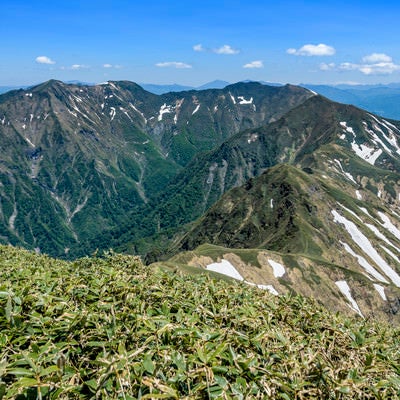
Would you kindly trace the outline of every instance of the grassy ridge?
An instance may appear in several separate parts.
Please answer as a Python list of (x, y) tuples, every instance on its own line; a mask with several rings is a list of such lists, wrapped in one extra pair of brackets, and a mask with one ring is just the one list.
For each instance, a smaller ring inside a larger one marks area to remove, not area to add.
[(384, 325), (350, 320), (331, 314), (314, 302), (300, 297), (272, 296), (268, 292), (250, 288), (239, 283), (214, 280), (205, 274), (195, 276), (174, 274), (163, 269), (146, 267), (137, 258), (113, 254), (100, 258), (84, 258), (71, 263), (52, 259), (9, 247), (0, 247), (0, 399), (112, 398), (131, 399), (169, 398), (184, 399), (222, 398), (227, 399), (275, 398), (290, 399), (317, 398), (400, 398), (400, 336), (399, 331)]

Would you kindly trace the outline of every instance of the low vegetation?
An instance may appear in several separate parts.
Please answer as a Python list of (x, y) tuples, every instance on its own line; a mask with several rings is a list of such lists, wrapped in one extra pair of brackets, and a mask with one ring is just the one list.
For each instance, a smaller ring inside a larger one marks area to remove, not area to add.
[(186, 275), (165, 269), (144, 266), (138, 258), (109, 253), (101, 257), (85, 258), (72, 262), (60, 261), (10, 247), (0, 247), (0, 399), (158, 399), (201, 399), (210, 398), (233, 399), (294, 399), (317, 398), (331, 399), (364, 398), (400, 398), (400, 331), (387, 326), (363, 320), (353, 320), (331, 314), (313, 301), (297, 296), (278, 296), (235, 282), (216, 280), (206, 274)]

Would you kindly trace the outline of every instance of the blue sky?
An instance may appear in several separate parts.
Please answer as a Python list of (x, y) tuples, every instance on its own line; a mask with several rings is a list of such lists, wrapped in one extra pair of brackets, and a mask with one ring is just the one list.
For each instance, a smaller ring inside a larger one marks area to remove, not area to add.
[(379, 83), (400, 82), (400, 3), (396, 1), (284, 1), (278, 3), (262, 0), (197, 1), (157, 0), (138, 1), (130, 0), (44, 1), (2, 0), (0, 19), (0, 85), (20, 85), (33, 84), (52, 79), (98, 82), (124, 79), (142, 83), (198, 85), (217, 79), (233, 82), (247, 79), (286, 83)]

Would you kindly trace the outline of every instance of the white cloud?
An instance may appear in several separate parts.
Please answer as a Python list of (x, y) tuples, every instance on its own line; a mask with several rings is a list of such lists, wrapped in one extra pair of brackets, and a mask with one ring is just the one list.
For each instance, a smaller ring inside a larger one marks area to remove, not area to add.
[(370, 55), (365, 56), (362, 58), (362, 62), (367, 64), (384, 63), (391, 63), (393, 58), (383, 53), (373, 53)]
[(203, 52), (207, 50), (201, 45), (203, 44), (198, 44), (193, 46), (193, 50), (197, 52)]
[(116, 69), (120, 69), (123, 67), (120, 65), (114, 65), (107, 63), (105, 64), (103, 64), (103, 68), (109, 69), (112, 68)]
[(287, 53), (292, 55), (303, 56), (331, 56), (335, 54), (336, 50), (332, 47), (325, 44), (311, 45), (313, 44), (307, 44), (298, 49), (291, 48), (287, 49)]
[(366, 75), (384, 75), (391, 74), (396, 71), (400, 71), (400, 65), (397, 65), (392, 62), (388, 63), (387, 63), (381, 62), (383, 63), (379, 63), (368, 65), (362, 65), (359, 69), (360, 71)]
[(345, 62), (340, 64), (337, 68), (341, 71), (358, 71), (366, 75), (387, 75), (400, 70), (400, 65), (395, 64), (390, 56), (383, 53), (373, 53), (373, 54), (362, 57), (362, 62), (358, 64), (356, 63)]
[(335, 63), (321, 63), (320, 66), (320, 70), (325, 71), (327, 71), (335, 69), (336, 65)]
[(363, 57), (360, 63), (344, 62), (336, 66), (334, 63), (320, 63), (320, 70), (325, 71), (329, 71), (333, 70), (340, 71), (358, 71), (365, 75), (388, 75), (400, 70), (400, 65), (394, 63), (392, 57), (387, 55), (383, 53), (373, 53)]
[(86, 65), (77, 64), (73, 64), (70, 68), (70, 69), (75, 70), (87, 69), (90, 67)]
[(59, 68), (62, 70), (76, 70), (87, 69), (91, 67), (87, 65), (76, 64), (73, 64), (73, 65), (67, 67), (63, 66)]
[(251, 69), (256, 68), (262, 68), (264, 67), (263, 62), (264, 61), (258, 60), (254, 61), (253, 61), (244, 65), (243, 64), (243, 68), (247, 68)]
[(42, 64), (52, 64), (50, 65), (57, 63), (49, 58), (50, 57), (44, 56), (38, 56), (35, 60), (37, 63)]
[(231, 55), (238, 54), (240, 51), (231, 47), (230, 45), (223, 45), (222, 47), (214, 49), (212, 51), (217, 54)]
[(340, 70), (345, 71), (349, 71), (356, 70), (360, 68), (360, 66), (361, 65), (352, 63), (346, 62), (342, 63), (338, 66), (339, 71)]
[(171, 67), (179, 69), (185, 69), (192, 68), (192, 66), (186, 63), (181, 62), (177, 62), (173, 61), (175, 62), (162, 62), (155, 64), (158, 67)]
[(349, 85), (354, 86), (361, 85), (361, 83), (356, 81), (338, 81), (333, 84), (338, 85)]

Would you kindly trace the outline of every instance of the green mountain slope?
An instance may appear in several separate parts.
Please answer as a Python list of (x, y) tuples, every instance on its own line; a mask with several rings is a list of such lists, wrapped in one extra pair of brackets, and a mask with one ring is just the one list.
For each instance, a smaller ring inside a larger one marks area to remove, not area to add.
[(0, 166), (0, 240), (4, 243), (18, 244), (54, 255), (73, 257), (76, 247), (83, 253), (92, 252), (96, 247), (83, 245), (104, 230), (117, 229), (130, 219), (129, 215), (134, 208), (140, 215), (142, 208), (163, 189), (167, 184), (198, 152), (211, 149), (245, 127), (255, 127), (277, 118), (312, 95), (308, 90), (295, 87), (270, 88), (259, 84), (236, 84), (221, 90), (193, 91), (158, 96), (148, 92), (132, 82), (110, 82), (96, 86), (68, 85), (58, 81), (50, 81), (26, 90), (12, 91), (0, 96), (0, 143), (2, 155)]
[(399, 331), (385, 324), (349, 319), (330, 313), (314, 301), (297, 296), (274, 296), (266, 292), (237, 282), (218, 280), (204, 274), (194, 276), (174, 273), (164, 269), (144, 267), (136, 257), (109, 254), (102, 258), (86, 258), (69, 263), (0, 245), (0, 399), (108, 398), (143, 399), (166, 398), (177, 399), (231, 398), (240, 399), (281, 398), (323, 398), (327, 399), (374, 398), (396, 398), (400, 392), (399, 371)]
[[(225, 248), (208, 263), (221, 260), (230, 250), (255, 249), (250, 261), (238, 260), (243, 279), (258, 278), (249, 281), (261, 285), (277, 284), (282, 292), (291, 291), (313, 296), (332, 309), (357, 313), (364, 316), (373, 316), (399, 322), (398, 304), (400, 281), (400, 178), (399, 170), (400, 134), (398, 123), (378, 118), (354, 107), (337, 104), (320, 97), (313, 97), (275, 122), (261, 128), (244, 131), (233, 137), (216, 150), (191, 163), (191, 176), (183, 170), (178, 178), (188, 182), (187, 186), (177, 183), (176, 198), (192, 200), (190, 216), (197, 214), (201, 217), (187, 228), (187, 233), (179, 232), (169, 250), (171, 254), (195, 249), (207, 243)], [(259, 249), (279, 253), (278, 262), (289, 269), (284, 278), (271, 277), (271, 266), (267, 264), (266, 270), (260, 272)], [(207, 206), (205, 194), (215, 199), (231, 187), (237, 187), (225, 194), (201, 216), (198, 210), (204, 210)], [(183, 259), (196, 266), (196, 258), (187, 260), (184, 255)], [(168, 202), (174, 204), (174, 197), (170, 196)], [(173, 218), (180, 218), (180, 213), (176, 212)], [(179, 254), (173, 261), (180, 262)], [(247, 264), (252, 272), (242, 266)], [(351, 301), (345, 293), (352, 294)]]
[(376, 117), (352, 106), (347, 106), (332, 102), (317, 95), (291, 111), (277, 121), (256, 129), (242, 131), (211, 152), (194, 159), (189, 168), (183, 171), (175, 180), (175, 187), (184, 187), (183, 182), (190, 182), (194, 185), (201, 185), (201, 192), (206, 195), (198, 201), (206, 208), (230, 188), (244, 184), (250, 178), (259, 175), (267, 168), (282, 162), (305, 166), (319, 164), (320, 160), (315, 155), (327, 150), (326, 146), (346, 152), (348, 157), (360, 162), (370, 156), (369, 163), (365, 166), (375, 165), (383, 169), (399, 171), (399, 145), (397, 141), (400, 134), (399, 127), (394, 121), (390, 122)]
[(381, 197), (388, 204), (399, 205), (398, 171), (400, 171), (399, 144), (400, 127), (398, 122), (381, 119), (354, 107), (335, 103), (320, 96), (314, 96), (287, 113), (279, 120), (258, 128), (245, 130), (235, 135), (210, 152), (200, 154), (193, 159), (190, 164), (177, 175), (155, 201), (147, 215), (147, 226), (165, 228), (178, 227), (199, 217), (229, 189), (245, 184), (249, 179), (260, 175), (268, 168), (281, 163), (285, 163), (302, 168), (310, 168), (335, 179), (339, 189), (342, 182), (355, 185), (350, 189), (353, 194), (359, 188), (369, 189), (365, 194), (368, 198), (370, 192)]
[[(229, 260), (245, 279), (260, 285), (272, 285), (280, 293), (290, 291), (314, 297), (333, 310), (355, 312), (365, 317), (372, 316), (400, 323), (398, 304), (400, 293), (400, 215), (393, 207), (384, 203), (380, 197), (350, 182), (342, 182), (338, 185), (336, 176), (329, 177), (307, 168), (303, 170), (287, 165), (278, 165), (268, 170), (259, 177), (251, 179), (243, 186), (230, 190), (198, 220), (192, 226), (186, 234), (173, 245), (172, 252), (191, 251), (206, 243), (222, 247), (207, 262), (224, 259), (227, 255), (239, 251), (239, 255)], [(346, 282), (357, 306), (352, 306), (338, 287), (338, 282)], [(198, 255), (188, 259), (185, 254), (174, 256), (173, 261), (198, 265)], [(278, 277), (272, 273), (271, 266), (267, 261), (268, 257), (281, 265), (282, 275)], [(239, 249), (250, 249), (243, 257)], [(205, 261), (200, 266), (208, 265)]]
[[(2, 163), (0, 173), (2, 206), (1, 211), (1, 236), (3, 241), (22, 244), (53, 254), (61, 255), (68, 252), (68, 248), (79, 239), (98, 231), (99, 226), (118, 223), (131, 208), (146, 201), (148, 187), (156, 187), (169, 179), (176, 169), (171, 162), (165, 160), (155, 146), (147, 141), (147, 135), (136, 126), (131, 126), (127, 115), (115, 125), (111, 114), (101, 112), (101, 98), (110, 96), (104, 87), (75, 87), (52, 81), (34, 88), (28, 92), (22, 91), (8, 93), (0, 98)], [(158, 165), (160, 170), (158, 174), (148, 173), (147, 163)], [(117, 107), (110, 106), (111, 112)], [(141, 155), (146, 150), (146, 156)]]

